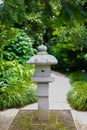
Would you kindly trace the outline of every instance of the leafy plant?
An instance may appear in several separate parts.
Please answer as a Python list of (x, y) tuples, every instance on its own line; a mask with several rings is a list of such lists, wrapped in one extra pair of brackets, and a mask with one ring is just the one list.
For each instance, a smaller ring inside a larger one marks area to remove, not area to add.
[(0, 65), (1, 66), (0, 71), (0, 109), (7, 109), (7, 108), (23, 106), (27, 104), (33, 103), (33, 102), (37, 101), (36, 85), (31, 82), (30, 79), (34, 71), (34, 70), (33, 66), (29, 66), (25, 64), (19, 64), (18, 61), (14, 60), (16, 61), (5, 61), (3, 59)]
[(70, 91), (68, 93), (67, 98), (71, 106), (75, 109), (82, 111), (87, 111), (87, 82), (83, 81), (77, 81), (79, 82), (75, 82), (72, 87)]
[(0, 67), (1, 65), (0, 72), (1, 78), (9, 79), (9, 77), (13, 79), (13, 77), (18, 78), (19, 75), (20, 79), (24, 79), (25, 80), (29, 79), (29, 81), (34, 71), (34, 67), (29, 65), (29, 66), (26, 64), (18, 64), (20, 63), (16, 60), (12, 61), (9, 61), (1, 60)]
[[(23, 81), (19, 82), (15, 81), (17, 82), (10, 83), (7, 87), (7, 85), (4, 85), (4, 87), (0, 88), (0, 108), (1, 110), (4, 109), (15, 107), (21, 107), (25, 105), (33, 103), (37, 101), (36, 86), (33, 84), (27, 84), (24, 82)], [(0, 83), (1, 85), (1, 81)]]
[[(27, 20), (31, 20), (32, 22), (32, 18), (36, 18), (38, 15), (38, 19), (41, 19), (44, 24), (48, 26), (52, 21), (55, 21), (57, 24), (58, 26), (58, 23), (65, 24), (69, 24), (75, 22), (73, 21), (84, 22), (85, 20), (87, 15), (86, 8), (85, 6), (86, 2), (85, 0), (73, 1), (65, 0), (67, 1), (59, 1), (55, 0), (45, 1), (38, 0), (38, 3), (37, 0), (27, 1), (21, 0), (15, 1), (17, 0), (4, 0), (0, 7), (0, 14), (1, 20), (2, 22), (10, 24), (17, 23), (20, 25), (27, 21)], [(5, 17), (5, 21), (4, 19)]]
[(69, 28), (66, 26), (58, 28), (57, 27), (53, 33), (54, 37), (53, 41), (54, 40), (57, 42), (55, 43), (57, 44), (53, 45), (52, 50), (53, 55), (55, 55), (59, 62), (58, 67), (57, 65), (57, 69), (60, 68), (65, 70), (68, 69), (73, 70), (82, 69), (86, 69), (87, 62), (84, 58), (85, 53), (86, 55), (87, 49), (87, 36), (86, 38), (87, 34), (87, 30), (82, 26), (78, 25), (75, 27)]
[(49, 42), (51, 42), (52, 32), (57, 28), (60, 26), (73, 26), (77, 23), (83, 24), (83, 25), (87, 26), (87, 15), (86, 6), (87, 2), (84, 0), (72, 1), (68, 0), (64, 1), (53, 0), (45, 1), (38, 0), (38, 3), (37, 0), (27, 1), (29, 0), (17, 0), (19, 1), (13, 0), (4, 0), (2, 4), (0, 6), (0, 17), (1, 23), (6, 25), (8, 28), (8, 26), (12, 27), (12, 26), (14, 27), (27, 29), (29, 36), (33, 37), (35, 45), (34, 43), (35, 48), (36, 46), (42, 42), (39, 36), (42, 35), (43, 35), (44, 39), (43, 42), (49, 44)]
[(0, 54), (1, 52), (0, 59), (0, 96), (0, 109), (7, 109), (7, 108), (23, 106), (27, 104), (33, 103), (33, 102), (37, 101), (36, 85), (32, 83), (30, 79), (34, 71), (34, 68), (35, 67), (26, 65), (26, 60), (28, 60), (33, 54), (34, 56), (35, 49), (33, 49), (32, 45), (32, 41), (29, 36), (25, 33), (23, 29), (20, 29), (11, 27), (7, 27), (7, 29), (3, 24), (2, 28), (0, 25), (0, 29), (2, 30), (0, 34)]
[(1, 49), (2, 47), (1, 52), (2, 56), (5, 60), (9, 60), (11, 61), (15, 59), (19, 60), (19, 62), (23, 62), (24, 60), (24, 62), (29, 59), (33, 54), (34, 56), (35, 49), (33, 49), (32, 45), (33, 45), (32, 41), (28, 35), (24, 32), (24, 30), (16, 28), (12, 28), (11, 26), (11, 28), (3, 30), (0, 36), (2, 40), (1, 41)]
[(87, 111), (87, 73), (86, 72), (79, 71), (71, 73), (69, 77), (70, 77), (70, 80), (72, 84), (72, 86), (70, 90), (67, 95), (67, 99), (72, 107), (75, 109), (83, 111)]

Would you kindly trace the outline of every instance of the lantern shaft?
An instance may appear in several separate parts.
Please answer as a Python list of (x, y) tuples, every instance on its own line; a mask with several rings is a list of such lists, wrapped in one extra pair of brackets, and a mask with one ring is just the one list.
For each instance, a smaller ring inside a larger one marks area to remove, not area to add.
[(38, 84), (37, 88), (38, 86), (38, 120), (41, 121), (46, 121), (50, 120), (50, 116), (49, 105), (49, 84), (47, 83), (43, 83), (45, 84), (42, 83)]

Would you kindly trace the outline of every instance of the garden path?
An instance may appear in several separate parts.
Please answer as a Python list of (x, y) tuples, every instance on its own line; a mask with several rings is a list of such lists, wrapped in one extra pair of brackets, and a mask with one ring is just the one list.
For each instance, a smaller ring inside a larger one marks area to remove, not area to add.
[[(70, 110), (72, 114), (73, 118), (77, 128), (77, 130), (87, 130), (87, 112), (80, 112), (72, 109), (68, 103), (67, 100), (67, 96), (66, 96), (68, 91), (69, 91), (71, 86), (68, 78), (64, 75), (60, 73), (56, 72), (52, 72), (52, 76), (55, 77), (55, 81), (51, 83), (50, 82), (49, 93), (49, 104), (50, 110)], [(9, 130), (9, 127), (16, 115), (19, 110), (19, 109), (15, 109), (15, 108), (13, 109), (9, 109), (4, 111), (0, 111), (0, 130)], [(28, 105), (25, 107), (20, 109), (22, 109), (26, 110), (29, 109), (38, 109), (37, 104), (38, 103), (33, 103), (35, 104)]]

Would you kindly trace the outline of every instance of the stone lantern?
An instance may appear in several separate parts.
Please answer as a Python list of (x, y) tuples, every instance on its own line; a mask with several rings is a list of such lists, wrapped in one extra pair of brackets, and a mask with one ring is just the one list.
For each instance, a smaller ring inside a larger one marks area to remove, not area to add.
[(46, 49), (47, 51), (47, 47), (42, 44), (42, 45), (38, 47), (39, 52), (38, 53), (37, 55), (31, 57), (27, 63), (30, 64), (34, 64), (35, 66), (35, 74), (32, 78), (31, 81), (32, 79), (32, 81), (37, 83), (38, 97), (38, 120), (41, 121), (46, 121), (50, 120), (50, 116), (49, 103), (49, 83), (55, 80), (53, 79), (55, 78), (51, 77), (51, 65), (56, 64), (57, 64), (57, 61), (55, 57), (51, 55), (47, 54)]

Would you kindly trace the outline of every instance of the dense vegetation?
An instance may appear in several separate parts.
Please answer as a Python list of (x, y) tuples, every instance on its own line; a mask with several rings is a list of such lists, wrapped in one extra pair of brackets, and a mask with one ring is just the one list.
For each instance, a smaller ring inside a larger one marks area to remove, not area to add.
[(35, 84), (31, 83), (30, 79), (32, 75), (34, 72), (34, 68), (35, 67), (26, 65), (26, 61), (33, 55), (34, 55), (35, 49), (32, 48), (32, 44), (33, 44), (31, 39), (24, 31), (24, 30), (19, 29), (15, 28), (11, 27), (13, 28), (3, 30), (1, 33), (1, 38), (0, 59), (0, 109), (4, 109), (14, 107), (20, 107), (34, 102), (37, 101), (36, 86)]
[(2, 60), (0, 64), (1, 68), (0, 69), (0, 109), (4, 109), (14, 107), (18, 107), (26, 105), (34, 102), (37, 101), (36, 86), (36, 85), (30, 82), (30, 79), (32, 75), (34, 70), (33, 71), (32, 66), (23, 65), (18, 63), (19, 62), (15, 60), (13, 61), (6, 61)]
[[(86, 57), (85, 59), (87, 52), (87, 25), (87, 2), (84, 0), (76, 0), (78, 1), (71, 0), (73, 1), (67, 0), (60, 0), (62, 1), (54, 0), (43, 1), (41, 0), (29, 0), (31, 1), (25, 0), (17, 0), (19, 1), (13, 0), (4, 0), (4, 4), (1, 4), (0, 10), (0, 14), (1, 24), (2, 24), (4, 24), (4, 26), (2, 30), (2, 25), (1, 26), (1, 32), (4, 28), (12, 27), (20, 29), (24, 29), (29, 36), (33, 41), (34, 43), (32, 47), (37, 48), (38, 45), (42, 43), (46, 44), (48, 48), (48, 52), (56, 56), (56, 57), (59, 61), (59, 66), (56, 67), (56, 69), (62, 69), (66, 70), (67, 69), (74, 70), (86, 68), (87, 62)], [(1, 43), (3, 43), (2, 40)], [(10, 36), (10, 31), (9, 34)]]
[(87, 111), (87, 73), (79, 71), (78, 72), (74, 72), (70, 74), (70, 78), (72, 85), (72, 87), (70, 91), (68, 92), (67, 97), (68, 100), (71, 106), (75, 109), (82, 111)]
[(60, 67), (60, 69), (62, 68), (63, 70), (67, 70), (67, 69), (72, 71), (73, 70), (79, 70), (83, 69), (87, 70), (87, 62), (85, 58), (83, 57), (86, 55), (87, 51), (87, 29), (85, 27), (78, 25), (75, 27), (70, 27), (72, 28), (66, 27), (62, 27), (58, 28), (57, 27), (53, 33), (53, 35), (57, 38), (55, 38), (57, 43), (53, 48), (52, 50), (54, 55), (56, 56), (59, 62), (59, 65), (57, 66), (58, 70)]
[[(27, 83), (28, 82), (24, 77), (28, 76), (23, 76), (24, 79), (21, 81), (19, 81), (21, 74), (25, 73), (27, 69), (29, 70), (30, 76), (31, 74), (31, 70), (33, 73), (33, 67), (30, 68), (30, 71), (26, 66), (26, 62), (30, 57), (36, 53), (37, 46), (43, 43), (48, 47), (48, 52), (53, 55), (59, 60), (58, 65), (54, 68), (52, 69), (63, 71), (67, 71), (65, 70), (72, 71), (85, 69), (83, 70), (87, 71), (87, 17), (87, 1), (85, 0), (76, 0), (78, 1), (72, 0), (73, 1), (67, 0), (50, 0), (46, 1), (40, 0), (4, 0), (4, 1), (0, 6), (0, 58), (1, 62), (0, 65), (1, 69), (0, 76), (0, 88), (3, 89), (3, 84), (7, 78), (9, 83), (11, 78), (12, 77), (17, 78), (17, 79), (16, 83), (20, 84), (19, 82), (23, 83), (22, 81), (23, 81)], [(19, 67), (20, 71), (20, 73), (18, 69), (18, 65), (22, 67)], [(7, 88), (9, 85), (6, 81)], [(11, 65), (15, 64), (15, 66), (14, 67)], [(11, 83), (15, 84), (12, 80)]]

